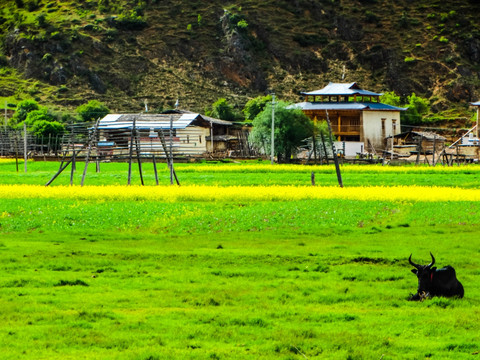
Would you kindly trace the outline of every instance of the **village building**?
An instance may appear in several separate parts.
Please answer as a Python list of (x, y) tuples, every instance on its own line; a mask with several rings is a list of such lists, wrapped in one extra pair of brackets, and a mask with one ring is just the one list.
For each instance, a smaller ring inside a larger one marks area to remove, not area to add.
[(411, 130), (394, 135), (394, 140), (393, 153), (398, 156), (403, 156), (408, 157), (412, 155), (416, 155), (418, 153), (428, 155), (439, 153), (445, 149), (446, 138), (438, 134), (431, 132)]
[(361, 89), (354, 81), (353, 83), (330, 83), (325, 87), (319, 90), (300, 93), (305, 96), (305, 101), (295, 105), (314, 121), (325, 121), (328, 114), (332, 127), (332, 131), (338, 141), (337, 148), (342, 149), (345, 156), (353, 156), (366, 152), (382, 154), (388, 147), (386, 139), (400, 133), (400, 112), (407, 109), (380, 103), (381, 94)]
[(196, 157), (203, 156), (208, 153), (225, 152), (233, 145), (229, 143), (236, 140), (235, 136), (229, 135), (229, 128), (233, 126), (231, 122), (213, 118), (193, 112), (173, 110), (162, 114), (145, 113), (139, 114), (109, 114), (100, 120), (97, 127), (99, 140), (98, 144), (99, 150), (117, 156), (127, 155), (131, 146), (132, 130), (135, 122), (136, 140), (143, 156), (148, 156), (154, 154), (165, 158), (165, 150), (170, 151), (170, 145), (174, 157)]

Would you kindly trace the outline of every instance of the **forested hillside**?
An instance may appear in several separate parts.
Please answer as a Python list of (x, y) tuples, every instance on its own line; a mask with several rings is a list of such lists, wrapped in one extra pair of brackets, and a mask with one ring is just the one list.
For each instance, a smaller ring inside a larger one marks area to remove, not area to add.
[(439, 0), (300, 0), (253, 1), (145, 0), (130, 1), (115, 0), (2, 0), (0, 13), (1, 49), (0, 59), (1, 73), (0, 96), (10, 104), (29, 98), (61, 108), (73, 108), (91, 99), (102, 100), (112, 111), (142, 111), (146, 99), (152, 112), (171, 108), (178, 98), (181, 108), (200, 112), (222, 96), (240, 109), (249, 98), (265, 94), (270, 88), (283, 100), (298, 101), (300, 91), (322, 88), (330, 81), (358, 82), (363, 88), (379, 92), (393, 91), (402, 97), (415, 93), (430, 100), (432, 114), (449, 118), (470, 115), (469, 102), (480, 100), (480, 3), (472, 0), (443, 1)]

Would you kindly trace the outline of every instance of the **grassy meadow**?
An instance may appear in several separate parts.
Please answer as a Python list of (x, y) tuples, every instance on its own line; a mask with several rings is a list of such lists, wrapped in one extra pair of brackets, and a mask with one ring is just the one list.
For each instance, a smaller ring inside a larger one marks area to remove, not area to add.
[[(138, 169), (135, 165), (131, 188), (126, 186), (128, 164), (102, 164), (98, 174), (93, 165), (88, 170), (85, 187), (79, 187), (84, 164), (78, 164), (73, 187), (69, 187), (70, 167), (47, 189), (43, 186), (57, 171), (59, 163), (28, 162), (28, 173), (16, 172), (14, 161), (0, 160), (0, 351), (3, 359), (446, 359), (470, 359), (480, 353), (480, 293), (479, 282), (480, 168), (476, 166), (438, 167), (341, 166), (345, 188), (338, 190), (334, 168), (259, 164), (177, 164), (176, 169), (182, 187), (170, 187), (167, 167), (159, 164), (160, 186), (156, 187), (151, 164), (144, 164), (146, 187), (139, 187)], [(465, 299), (436, 298), (422, 302), (407, 302), (408, 296), (416, 291), (417, 281), (407, 260), (411, 252), (416, 263), (428, 263), (430, 250), (436, 257), (438, 267), (451, 264), (465, 288)], [(311, 171), (315, 172), (317, 187), (310, 186)]]

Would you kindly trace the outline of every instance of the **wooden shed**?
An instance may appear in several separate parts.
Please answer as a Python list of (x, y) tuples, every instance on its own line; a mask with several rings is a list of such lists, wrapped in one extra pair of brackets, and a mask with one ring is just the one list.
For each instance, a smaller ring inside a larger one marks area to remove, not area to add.
[(431, 154), (435, 151), (437, 153), (441, 151), (445, 148), (445, 144), (446, 138), (433, 132), (424, 132), (411, 130), (409, 131), (394, 135), (394, 152), (400, 155), (409, 155), (418, 151), (420, 146), (420, 152), (423, 154)]
[(134, 122), (141, 153), (146, 155), (153, 154), (164, 157), (164, 149), (162, 145), (162, 140), (168, 145), (172, 144), (172, 152), (174, 157), (193, 157), (200, 156), (217, 151), (219, 149), (227, 149), (229, 140), (228, 133), (231, 122), (204, 116), (197, 113), (175, 111), (171, 113), (155, 114), (146, 113), (140, 114), (110, 114), (101, 119), (98, 125), (99, 149), (104, 143), (111, 152), (119, 156), (127, 154), (129, 150), (132, 130)]

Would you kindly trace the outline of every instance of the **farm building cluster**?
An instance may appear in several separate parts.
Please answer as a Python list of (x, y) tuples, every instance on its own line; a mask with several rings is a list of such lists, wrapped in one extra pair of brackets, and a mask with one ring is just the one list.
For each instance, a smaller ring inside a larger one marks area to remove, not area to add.
[[(33, 156), (45, 156), (54, 152), (56, 156), (85, 152), (88, 147), (100, 160), (119, 160), (131, 157), (133, 152), (138, 152), (144, 157), (187, 159), (206, 158), (247, 158), (263, 156), (259, 150), (252, 147), (248, 140), (249, 132), (248, 125), (218, 119), (184, 110), (175, 109), (159, 114), (148, 113), (130, 114), (109, 114), (92, 125), (81, 129), (73, 127), (60, 139), (43, 139), (40, 144), (31, 135), (16, 133), (14, 137), (8, 135), (7, 131), (0, 132), (0, 156), (24, 153)], [(407, 109), (381, 103), (382, 94), (362, 89), (356, 82), (350, 83), (330, 83), (322, 89), (301, 93), (305, 100), (290, 107), (301, 109), (313, 122), (330, 121), (336, 153), (345, 159), (401, 159), (412, 162), (463, 161), (479, 161), (478, 121), (480, 110), (480, 102), (471, 103), (477, 110), (477, 125), (465, 131), (447, 145), (445, 136), (401, 125), (401, 112)], [(298, 150), (297, 161), (307, 161), (311, 159), (315, 145), (310, 144)], [(331, 150), (324, 147), (324, 157), (332, 156)]]

